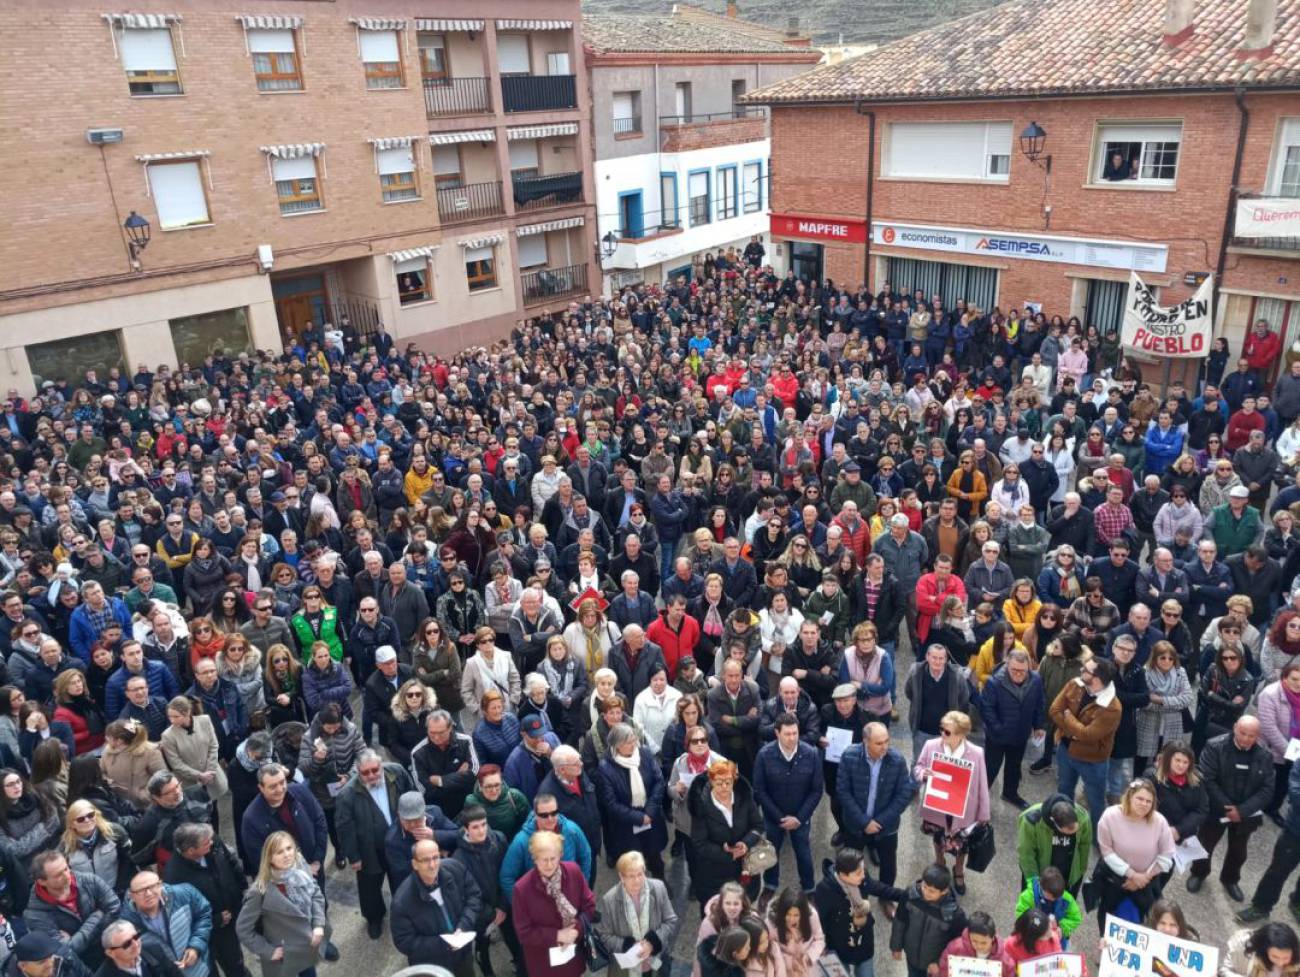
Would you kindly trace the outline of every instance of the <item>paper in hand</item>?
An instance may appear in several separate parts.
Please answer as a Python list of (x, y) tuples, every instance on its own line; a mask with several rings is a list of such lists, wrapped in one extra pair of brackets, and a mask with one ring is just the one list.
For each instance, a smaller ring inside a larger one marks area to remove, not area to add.
[(570, 944), (566, 946), (557, 946), (549, 948), (549, 962), (551, 966), (556, 967), (560, 966), (574, 959), (576, 952), (576, 944)]

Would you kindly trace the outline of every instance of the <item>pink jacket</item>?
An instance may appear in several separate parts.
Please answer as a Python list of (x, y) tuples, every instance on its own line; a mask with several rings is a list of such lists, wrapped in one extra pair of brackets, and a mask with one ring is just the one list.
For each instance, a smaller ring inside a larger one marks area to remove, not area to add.
[(1257, 709), (1261, 738), (1272, 754), (1274, 763), (1281, 765), (1284, 761), (1284, 754), (1290, 739), (1291, 715), (1291, 707), (1279, 680), (1268, 685), (1258, 694)]
[[(977, 823), (991, 821), (991, 809), (984, 755), (981, 748), (967, 741), (963, 758), (973, 764), (972, 775), (968, 792), (965, 817), (953, 821), (952, 831), (961, 831)], [(929, 770), (934, 756), (943, 752), (941, 739), (935, 738), (926, 742), (915, 765), (913, 773), (914, 779), (921, 785), (922, 796), (924, 792), (923, 773)], [(919, 810), (924, 821), (947, 829), (947, 816), (923, 807)]]
[[(969, 930), (965, 930), (960, 936), (953, 939), (944, 950), (939, 961), (939, 977), (949, 977), (949, 958), (953, 956), (960, 957), (973, 957), (977, 956), (969, 937)], [(994, 949), (989, 958), (1001, 961), (1004, 977), (1014, 977), (1016, 967), (1005, 951), (1005, 940), (999, 937), (995, 937)]]

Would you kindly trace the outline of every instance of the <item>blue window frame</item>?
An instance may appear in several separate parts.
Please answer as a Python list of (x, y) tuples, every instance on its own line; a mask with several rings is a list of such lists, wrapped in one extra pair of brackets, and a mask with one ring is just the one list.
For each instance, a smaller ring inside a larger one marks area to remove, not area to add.
[(738, 167), (734, 164), (716, 167), (716, 185), (718, 196), (717, 219), (722, 220), (734, 218), (740, 213), (739, 202)]
[(662, 227), (671, 228), (681, 227), (678, 175), (674, 172), (661, 171), (660, 176), (661, 205), (659, 222)]

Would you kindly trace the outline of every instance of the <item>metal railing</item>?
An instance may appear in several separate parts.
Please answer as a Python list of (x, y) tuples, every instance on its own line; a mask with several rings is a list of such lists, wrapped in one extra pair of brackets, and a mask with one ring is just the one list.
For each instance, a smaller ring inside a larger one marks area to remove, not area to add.
[(538, 302), (555, 297), (587, 290), (587, 265), (581, 264), (564, 267), (523, 273), (521, 277), (525, 302)]
[(661, 116), (659, 122), (660, 127), (670, 127), (720, 121), (739, 120), (749, 118), (762, 118), (766, 116), (766, 106), (736, 106), (731, 111), (707, 113), (691, 113), (684, 115)]
[(641, 126), (642, 120), (638, 114), (637, 116), (626, 118), (615, 118), (613, 121), (613, 131), (615, 135), (623, 135), (633, 133), (639, 133), (643, 130)]
[(445, 78), (423, 78), (424, 99), (427, 117), (435, 117), (487, 113), (492, 111), (488, 79), (480, 77)]
[(555, 75), (547, 76), (525, 75), (502, 75), (501, 80), (503, 110), (508, 113), (577, 108), (576, 75)]
[(375, 331), (380, 321), (379, 308), (374, 302), (348, 293), (336, 294), (332, 297), (333, 321), (339, 328), (345, 322), (349, 323), (359, 335), (366, 335)]
[[(1234, 246), (1264, 250), (1293, 252), (1300, 251), (1300, 237), (1249, 237), (1236, 235), (1234, 218), (1234, 232), (1231, 242)], [(1237, 198), (1242, 200), (1289, 199), (1276, 194), (1248, 193), (1240, 193)]]
[(535, 177), (515, 177), (512, 182), (513, 195), (517, 211), (536, 210), (567, 203), (582, 201), (582, 172), (576, 171)]
[(443, 225), (501, 215), (505, 211), (500, 180), (452, 187), (439, 187), (436, 192), (439, 215)]

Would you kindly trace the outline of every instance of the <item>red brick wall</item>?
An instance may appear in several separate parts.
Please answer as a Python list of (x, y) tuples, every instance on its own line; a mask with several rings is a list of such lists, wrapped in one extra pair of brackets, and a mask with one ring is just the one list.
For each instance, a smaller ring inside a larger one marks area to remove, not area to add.
[(744, 118), (711, 121), (707, 122), (665, 126), (660, 131), (660, 152), (680, 152), (757, 141), (766, 138), (766, 118)]

